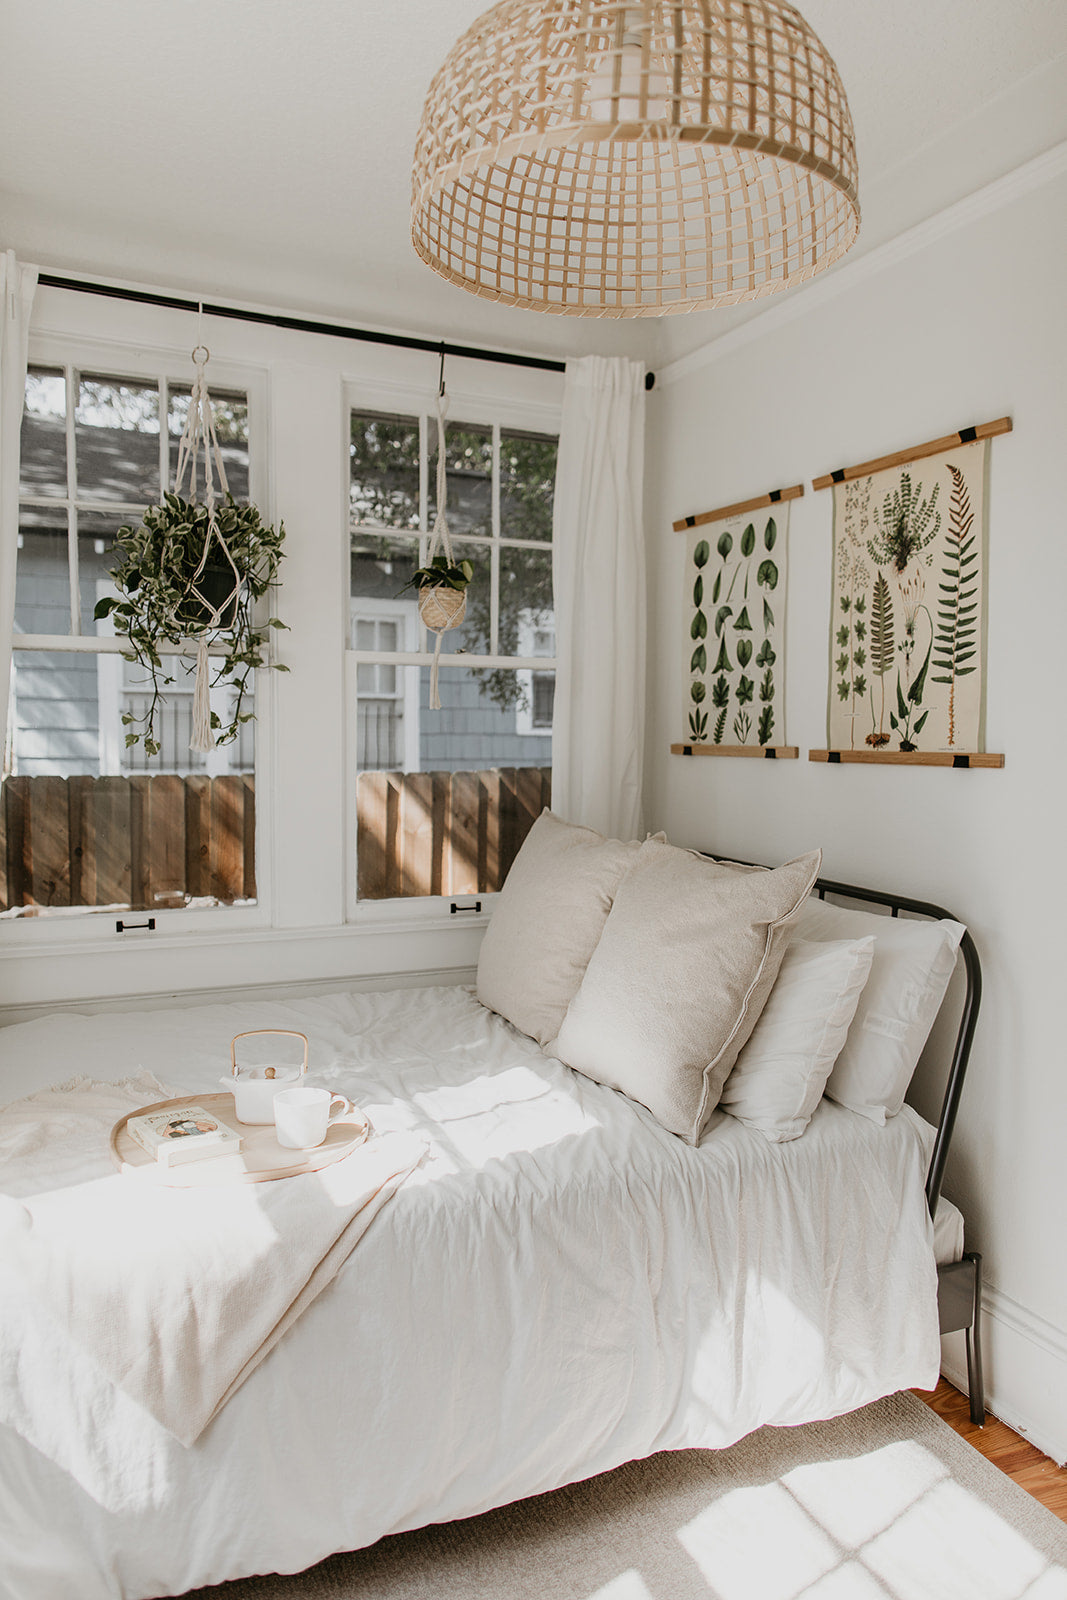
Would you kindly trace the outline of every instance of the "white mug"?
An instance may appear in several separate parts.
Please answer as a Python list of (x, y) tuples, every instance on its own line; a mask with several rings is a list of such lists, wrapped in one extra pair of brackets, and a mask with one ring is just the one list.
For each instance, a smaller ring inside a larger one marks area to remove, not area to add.
[(321, 1145), (325, 1140), (329, 1123), (334, 1120), (333, 1103), (338, 1102), (340, 1109), (336, 1115), (343, 1115), (352, 1109), (351, 1104), (343, 1095), (333, 1094), (327, 1089), (304, 1085), (282, 1090), (275, 1095), (273, 1103), (277, 1143), (283, 1147), (295, 1149), (309, 1149)]

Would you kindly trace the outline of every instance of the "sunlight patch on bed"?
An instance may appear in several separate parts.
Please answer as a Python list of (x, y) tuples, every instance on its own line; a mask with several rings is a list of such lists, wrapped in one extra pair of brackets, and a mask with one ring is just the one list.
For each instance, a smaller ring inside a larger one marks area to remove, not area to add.
[[(795, 1388), (795, 1373), (819, 1371), (827, 1359), (826, 1342), (821, 1331), (797, 1305), (795, 1296), (781, 1289), (752, 1266), (748, 1272), (741, 1302), (746, 1313), (745, 1338), (739, 1348), (753, 1351), (746, 1359), (746, 1380), (749, 1366), (758, 1359), (763, 1392), (780, 1393), (787, 1400)], [(727, 1388), (720, 1363), (723, 1347), (733, 1347), (735, 1306), (732, 1284), (729, 1289), (721, 1288), (723, 1296), (719, 1319), (710, 1324), (701, 1338), (691, 1384), (695, 1396), (717, 1412), (730, 1409), (734, 1402), (732, 1380)], [(768, 1338), (773, 1329), (773, 1344)], [(748, 1343), (749, 1327), (753, 1337)]]
[(571, 1096), (550, 1085), (528, 1067), (519, 1066), (454, 1085), (446, 1085), (414, 1094), (413, 1100), (429, 1126), (427, 1130), (436, 1144), (434, 1166), (435, 1173), (459, 1170), (451, 1161), (450, 1152), (468, 1166), (480, 1167), (513, 1154), (546, 1148), (568, 1137), (583, 1135), (600, 1126), (599, 1120), (582, 1109)]

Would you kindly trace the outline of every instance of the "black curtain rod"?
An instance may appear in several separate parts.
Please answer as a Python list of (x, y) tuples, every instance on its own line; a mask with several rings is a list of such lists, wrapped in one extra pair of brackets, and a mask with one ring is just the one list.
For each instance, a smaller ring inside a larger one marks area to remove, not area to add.
[[(380, 332), (295, 317), (241, 309), (213, 303), (184, 300), (177, 297), (74, 279), (43, 272), (38, 275), (38, 285), (190, 312), (286, 329), (428, 352), (440, 356), (450, 356), (562, 373), (566, 367), (562, 361)], [(648, 372), (645, 379), (646, 390), (654, 387), (654, 373)]]

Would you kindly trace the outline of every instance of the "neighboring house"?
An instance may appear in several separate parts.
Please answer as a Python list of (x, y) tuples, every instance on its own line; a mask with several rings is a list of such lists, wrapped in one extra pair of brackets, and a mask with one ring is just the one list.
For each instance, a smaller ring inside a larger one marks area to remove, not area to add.
[[(491, 699), (474, 672), (442, 672), (440, 688), (441, 712), (430, 711), (430, 668), (422, 667), (417, 675), (382, 662), (358, 666), (358, 764), (361, 770), (462, 771), (501, 766), (550, 766), (554, 673), (517, 672), (519, 699), (504, 709)], [(405, 577), (397, 564), (360, 549), (353, 536), (350, 646), (356, 650), (414, 651), (419, 648), (418, 604), (411, 591), (398, 594)], [(550, 616), (520, 630), (519, 655), (554, 655), (554, 633)], [(445, 634), (442, 648), (447, 652), (460, 644), (457, 634)]]

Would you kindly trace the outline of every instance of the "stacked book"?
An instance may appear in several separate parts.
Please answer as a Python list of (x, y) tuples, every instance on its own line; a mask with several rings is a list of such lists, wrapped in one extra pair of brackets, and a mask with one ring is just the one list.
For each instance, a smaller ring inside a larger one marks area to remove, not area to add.
[(126, 1129), (130, 1137), (148, 1153), (154, 1155), (159, 1165), (169, 1168), (189, 1162), (235, 1152), (241, 1149), (242, 1137), (204, 1108), (194, 1104), (132, 1116), (127, 1120)]

